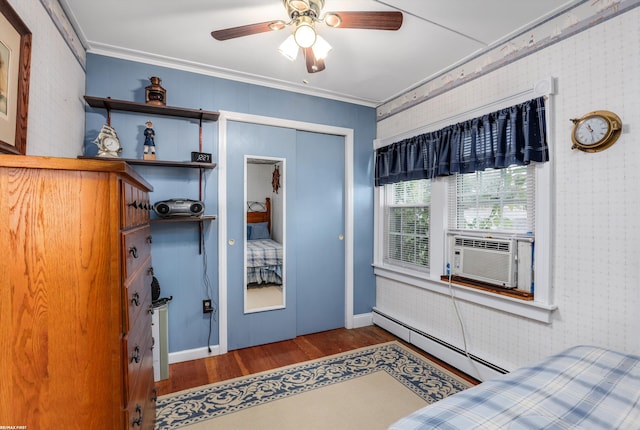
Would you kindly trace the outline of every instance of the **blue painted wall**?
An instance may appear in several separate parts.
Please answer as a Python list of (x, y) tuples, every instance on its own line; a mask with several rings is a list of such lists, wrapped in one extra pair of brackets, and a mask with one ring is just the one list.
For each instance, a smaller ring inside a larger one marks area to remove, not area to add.
[[(144, 102), (144, 92), (151, 76), (159, 76), (167, 93), (167, 105), (216, 111), (223, 110), (317, 123), (354, 129), (354, 211), (356, 222), (354, 228), (355, 253), (354, 258), (354, 315), (370, 312), (375, 303), (375, 281), (371, 265), (373, 258), (373, 159), (372, 141), (375, 137), (375, 109), (363, 106), (284, 91), (111, 57), (89, 54), (87, 58), (86, 95)], [(201, 307), (202, 299), (210, 294), (217, 298), (218, 260), (217, 246), (218, 224), (215, 220), (204, 227), (205, 254), (199, 254), (197, 223), (154, 225), (152, 255), (154, 268), (164, 296), (174, 296), (169, 313), (169, 352), (188, 350), (218, 343), (218, 324), (215, 320), (210, 324), (209, 317), (202, 314)], [(141, 158), (145, 120), (152, 119), (155, 131), (158, 159), (188, 161), (191, 151), (198, 150), (198, 123), (193, 121), (113, 111), (110, 119), (124, 147), (122, 158)], [(152, 202), (174, 197), (198, 198), (198, 169), (179, 169), (136, 166), (137, 170), (155, 187), (151, 197)], [(87, 108), (85, 131), (85, 155), (95, 155), (96, 147), (92, 142), (107, 119), (104, 110)], [(215, 169), (205, 173), (206, 189), (205, 205), (207, 214), (216, 214), (218, 210), (218, 173)], [(213, 153), (214, 162), (218, 159), (217, 122), (206, 122), (203, 126), (203, 151)], [(242, 193), (244, 190), (228, 190), (228, 193)], [(234, 151), (230, 141), (228, 152)]]

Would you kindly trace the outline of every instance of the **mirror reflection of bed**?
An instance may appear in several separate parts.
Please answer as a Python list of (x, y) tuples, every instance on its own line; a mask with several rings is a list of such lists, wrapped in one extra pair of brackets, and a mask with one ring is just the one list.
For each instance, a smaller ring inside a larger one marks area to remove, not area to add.
[(274, 240), (271, 233), (271, 198), (266, 198), (264, 203), (253, 201), (248, 202), (247, 223), (247, 239), (246, 276), (247, 280), (246, 305), (247, 310), (281, 307), (284, 305), (284, 300), (282, 274), (283, 250), (282, 244)]
[(245, 299), (245, 312), (254, 312), (285, 308), (284, 265), (282, 199), (281, 195), (282, 189), (277, 193), (273, 190), (272, 179), (274, 169), (280, 169), (281, 160), (248, 158), (246, 166), (247, 172), (247, 209), (246, 216), (247, 234), (245, 260), (245, 274), (246, 278)]

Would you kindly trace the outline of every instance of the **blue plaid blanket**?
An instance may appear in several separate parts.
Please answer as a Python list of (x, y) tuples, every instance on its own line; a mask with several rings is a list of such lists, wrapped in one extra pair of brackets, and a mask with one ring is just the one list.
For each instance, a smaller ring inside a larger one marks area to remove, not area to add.
[(389, 430), (439, 429), (443, 430), (496, 429), (522, 430), (531, 429), (578, 429), (582, 430), (599, 429), (640, 429), (640, 357), (591, 346), (576, 346), (533, 365), (518, 369), (508, 374), (492, 379), (426, 407), (394, 423)]
[(283, 248), (281, 244), (270, 239), (247, 240), (247, 283), (252, 284), (282, 284), (282, 274)]
[(247, 240), (247, 267), (258, 267), (282, 265), (283, 257), (283, 248), (281, 244), (270, 239), (260, 239), (256, 240)]

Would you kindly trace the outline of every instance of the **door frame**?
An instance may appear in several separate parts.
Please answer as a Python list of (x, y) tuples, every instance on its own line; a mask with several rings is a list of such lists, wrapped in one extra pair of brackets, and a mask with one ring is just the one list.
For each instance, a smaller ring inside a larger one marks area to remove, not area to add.
[(344, 187), (345, 209), (344, 217), (345, 228), (345, 325), (347, 329), (353, 328), (354, 280), (354, 242), (353, 233), (354, 219), (353, 196), (353, 161), (354, 129), (292, 120), (228, 111), (219, 111), (218, 126), (218, 217), (218, 234), (219, 274), (218, 279), (219, 301), (218, 305), (219, 329), (219, 343), (218, 352), (222, 354), (228, 352), (228, 314), (227, 273), (226, 269), (228, 261), (227, 254), (228, 241), (227, 228), (227, 150), (228, 146), (227, 135), (227, 125), (229, 121), (285, 128), (331, 135), (342, 136), (344, 140), (344, 164), (345, 180)]

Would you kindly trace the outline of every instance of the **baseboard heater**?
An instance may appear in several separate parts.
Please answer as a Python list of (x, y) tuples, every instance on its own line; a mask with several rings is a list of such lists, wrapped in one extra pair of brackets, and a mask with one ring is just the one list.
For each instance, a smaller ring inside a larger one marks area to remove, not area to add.
[(498, 366), (472, 354), (469, 354), (470, 360), (462, 349), (431, 335), (413, 327), (375, 308), (374, 307), (372, 315), (373, 323), (390, 332), (407, 342), (440, 359), (463, 372), (479, 380), (483, 381), (508, 372), (508, 371)]

